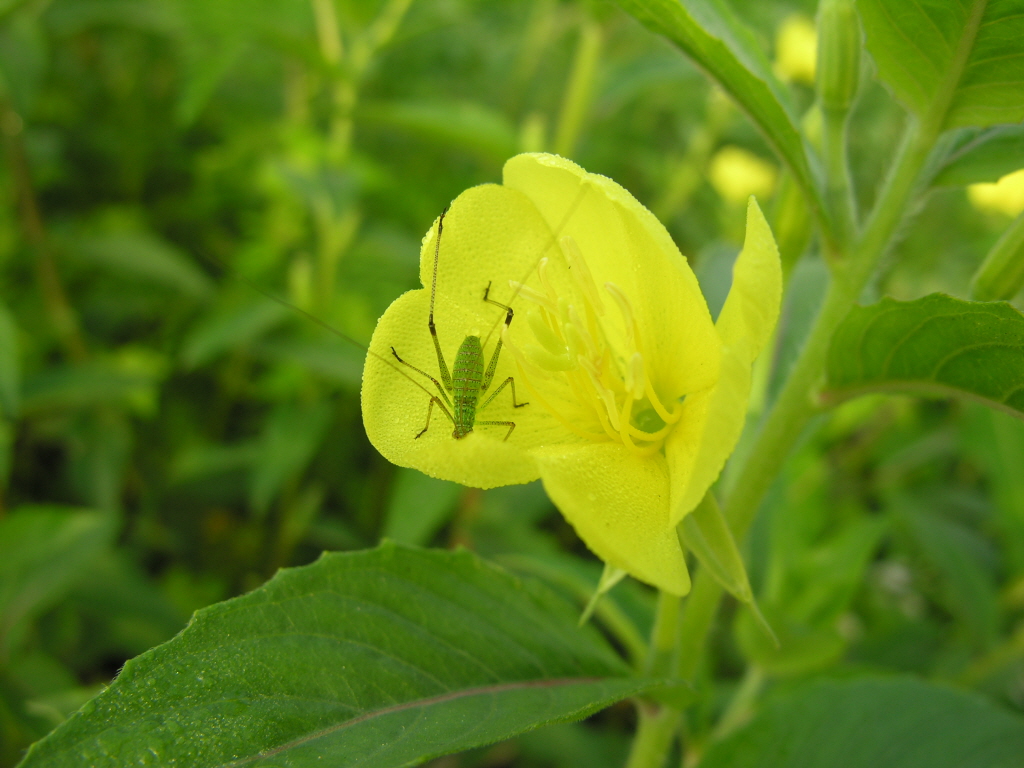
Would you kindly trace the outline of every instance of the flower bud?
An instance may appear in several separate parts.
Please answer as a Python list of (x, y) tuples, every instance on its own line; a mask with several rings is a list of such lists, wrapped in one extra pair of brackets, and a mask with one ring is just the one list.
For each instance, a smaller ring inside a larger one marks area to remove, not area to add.
[(818, 17), (817, 80), (816, 85), (818, 97), (823, 109), (827, 111), (845, 112), (850, 108), (858, 88), (860, 68), (861, 37), (858, 17), (853, 0), (822, 0), (819, 6)]
[(1021, 213), (993, 247), (972, 279), (971, 288), (972, 298), (983, 301), (1012, 299), (1024, 286), (1024, 213)]

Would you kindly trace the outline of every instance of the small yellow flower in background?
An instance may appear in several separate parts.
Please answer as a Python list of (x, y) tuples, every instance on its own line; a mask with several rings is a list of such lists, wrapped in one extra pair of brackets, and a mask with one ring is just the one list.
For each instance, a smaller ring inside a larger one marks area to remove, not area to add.
[(775, 187), (778, 173), (775, 166), (752, 153), (739, 147), (729, 145), (719, 149), (710, 161), (708, 172), (710, 183), (719, 195), (728, 202), (734, 204), (744, 203), (751, 195), (765, 197), (771, 194)]
[[(491, 389), (511, 375), (524, 408), (512, 408), (511, 392), (503, 391), (478, 417), (478, 426), (463, 439), (453, 439), (451, 422), (435, 411), (429, 430), (415, 440), (426, 419), (429, 397), (374, 354), (389, 358), (392, 346), (407, 361), (436, 376), (437, 364), (428, 328), (429, 287), (399, 296), (381, 318), (372, 338), (363, 381), (363, 419), (371, 442), (393, 463), (418, 469), (432, 476), (484, 488), (541, 479), (549, 496), (591, 550), (606, 563), (670, 593), (686, 594), (690, 580), (674, 526), (701, 501), (737, 442), (746, 416), (751, 366), (775, 326), (781, 295), (781, 269), (773, 237), (755, 201), (748, 204), (746, 244), (734, 267), (733, 286), (717, 322), (713, 322), (692, 270), (660, 222), (621, 186), (552, 154), (525, 154), (505, 164), (502, 184), (469, 188), (453, 202), (444, 220), (437, 281), (436, 326), (449, 367), (465, 335), (480, 335), (488, 358), (500, 337), (503, 347)], [(422, 241), (421, 281), (431, 285), (437, 222)], [(489, 283), (492, 298), (515, 306), (515, 321), (502, 333), (503, 311), (481, 300)], [(515, 429), (506, 442), (504, 426), (479, 426), (479, 420), (515, 422)]]
[(981, 211), (1002, 213), (1014, 218), (1024, 210), (1024, 168), (1002, 177), (995, 183), (981, 183), (969, 185), (967, 191), (970, 202)]
[(775, 47), (776, 53), (775, 72), (782, 80), (800, 82), (814, 86), (817, 55), (817, 35), (814, 22), (803, 15), (794, 15), (787, 18), (778, 28)]

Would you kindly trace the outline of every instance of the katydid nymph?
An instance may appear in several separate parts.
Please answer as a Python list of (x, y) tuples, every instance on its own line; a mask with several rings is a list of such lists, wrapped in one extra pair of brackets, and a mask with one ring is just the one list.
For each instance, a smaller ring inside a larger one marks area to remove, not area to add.
[[(392, 345), (391, 352), (397, 361), (430, 380), (436, 388), (441, 398), (431, 393), (425, 427), (415, 436), (416, 440), (428, 431), (434, 406), (439, 408), (453, 425), (452, 438), (462, 439), (472, 432), (476, 426), (504, 426), (508, 428), (504, 438), (506, 442), (516, 426), (513, 421), (477, 421), (476, 415), (490, 404), (506, 387), (510, 387), (513, 407), (519, 408), (529, 404), (517, 401), (514, 377), (509, 376), (478, 406), (479, 399), (486, 394), (493, 380), (502, 346), (500, 335), (485, 370), (483, 345), (479, 335), (467, 335), (457, 351), (454, 365), (450, 372), (439, 342), (434, 317), (434, 311), (441, 240), (446, 209), (439, 218), (436, 235), (428, 325), (437, 358), (440, 380), (404, 360)], [(514, 314), (512, 307), (490, 299), (490, 282), (483, 292), (483, 301), (505, 310), (504, 327), (510, 327)]]

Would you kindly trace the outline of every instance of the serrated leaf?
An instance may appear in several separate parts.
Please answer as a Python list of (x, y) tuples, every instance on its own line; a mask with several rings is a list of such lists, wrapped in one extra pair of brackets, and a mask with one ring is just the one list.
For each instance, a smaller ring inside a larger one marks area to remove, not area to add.
[(1024, 419), (1024, 315), (1006, 302), (968, 302), (939, 293), (905, 303), (887, 298), (873, 305), (854, 308), (837, 330), (829, 349), (823, 397), (827, 403), (873, 392), (905, 393), (932, 396), (966, 396)]
[(149, 762), (197, 767), (231, 765), (257, 766), (358, 765), (367, 768), (412, 765), (436, 756), (498, 741), (543, 724), (581, 718), (617, 700), (659, 687), (656, 681), (629, 678), (629, 669), (595, 630), (576, 627), (576, 610), (536, 582), (523, 582), (465, 552), (426, 551), (387, 544), (371, 551), (326, 555), (312, 565), (280, 572), (271, 582), (250, 594), (200, 611), (186, 629), (171, 641), (127, 663), (111, 686), (29, 752), (22, 768), (89, 765), (97, 768)]
[(1024, 764), (1024, 719), (972, 694), (907, 678), (873, 678), (853, 680), (816, 682), (768, 705), (745, 727), (710, 748), (700, 763), (702, 768), (914, 768), (1016, 768)]
[(894, 3), (889, 0), (858, 0), (868, 48), (874, 58), (880, 76), (906, 106), (922, 117), (934, 109), (939, 128), (947, 129), (965, 126), (983, 127), (1000, 123), (1015, 123), (1024, 119), (1024, 52), (1018, 43), (1024, 35), (1024, 0), (946, 2), (942, 1)]
[(773, 74), (770, 64), (751, 33), (721, 0), (617, 0), (619, 5), (651, 30), (668, 38), (714, 78), (718, 83), (747, 113), (792, 172), (803, 192), (819, 209), (823, 208), (807, 148), (796, 126), (797, 122), (785, 89)]
[(954, 186), (996, 182), (1002, 177), (1024, 167), (1024, 125), (1004, 125), (981, 131), (969, 131), (962, 141), (947, 157), (933, 178), (932, 184), (936, 186)]

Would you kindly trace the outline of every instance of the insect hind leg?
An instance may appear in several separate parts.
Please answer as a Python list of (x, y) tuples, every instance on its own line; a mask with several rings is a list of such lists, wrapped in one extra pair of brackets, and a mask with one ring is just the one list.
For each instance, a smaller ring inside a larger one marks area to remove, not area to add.
[(436, 403), (444, 414), (454, 425), (455, 421), (452, 415), (442, 401), (435, 396), (431, 396), (425, 427), (416, 435), (414, 439), (419, 438), (429, 430), (430, 421), (434, 405)]
[(495, 389), (493, 393), (479, 406), (478, 410), (482, 410), (487, 407), (506, 386), (511, 386), (512, 394), (513, 407), (519, 408), (529, 404), (528, 402), (517, 402), (514, 377), (509, 376)]
[[(502, 345), (502, 340), (499, 334), (496, 345), (489, 362), (481, 384), (481, 392), (485, 392), (488, 388), (492, 380), (495, 373)], [(483, 301), (499, 307), (506, 311), (506, 316), (504, 321), (504, 325), (507, 329), (513, 320), (514, 314), (513, 310), (510, 306), (489, 298), (489, 292), (492, 284), (490, 281), (484, 291)], [(494, 395), (492, 395), (487, 402), (490, 402)], [(500, 388), (493, 394), (497, 394)]]
[(441, 384), (437, 379), (421, 369), (409, 363), (400, 357), (392, 345), (391, 350), (393, 355), (397, 361), (432, 381), (441, 395), (447, 405), (451, 407), (451, 402)]
[(509, 421), (476, 421), (476, 426), (508, 426), (508, 431), (502, 441), (507, 441), (516, 425), (515, 422)]

